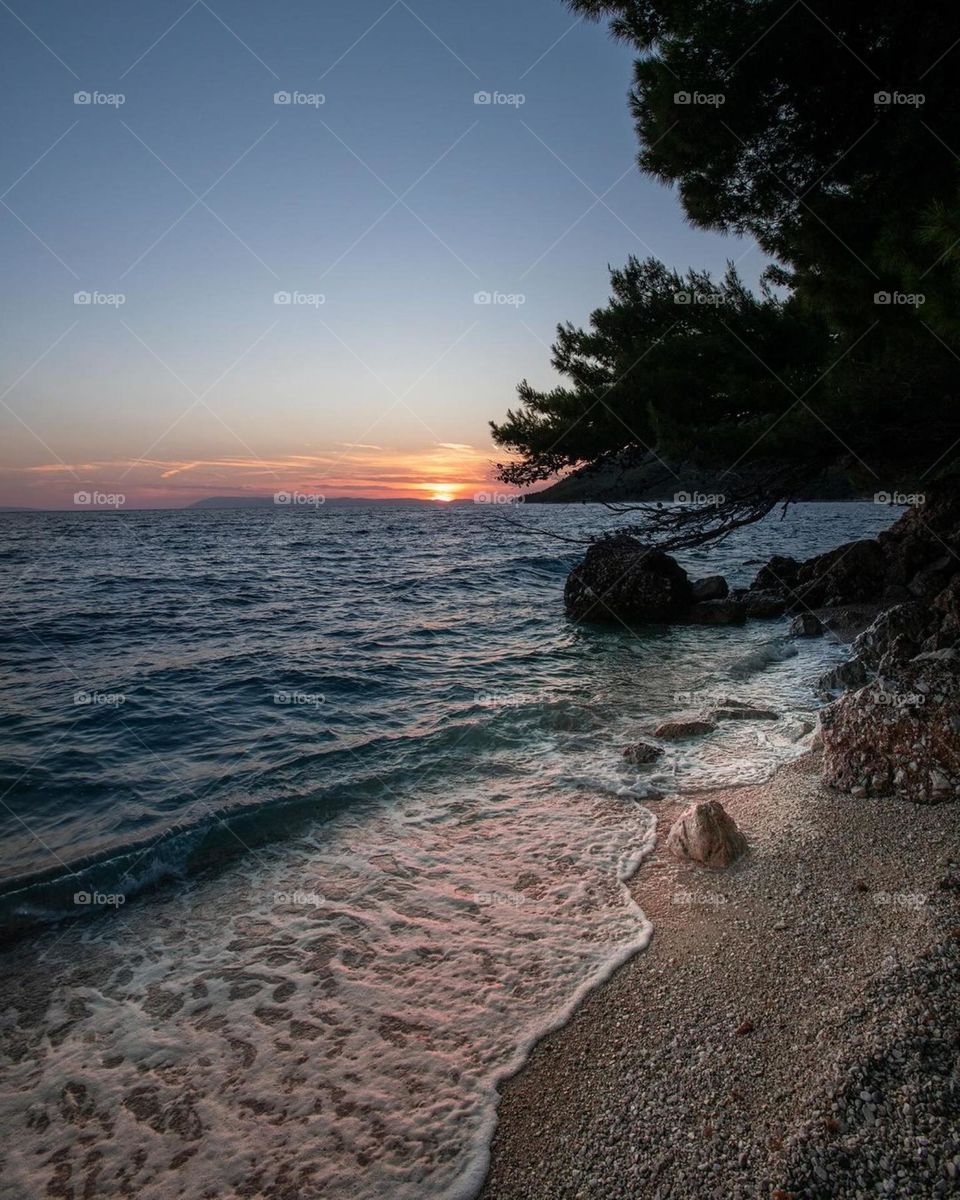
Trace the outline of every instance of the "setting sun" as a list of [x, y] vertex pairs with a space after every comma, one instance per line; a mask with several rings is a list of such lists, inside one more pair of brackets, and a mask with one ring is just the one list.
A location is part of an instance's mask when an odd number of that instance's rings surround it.
[[432, 493], [431, 499], [438, 502], [448, 503], [454, 500], [455, 497], [453, 492], [447, 488], [443, 490], [437, 490]]

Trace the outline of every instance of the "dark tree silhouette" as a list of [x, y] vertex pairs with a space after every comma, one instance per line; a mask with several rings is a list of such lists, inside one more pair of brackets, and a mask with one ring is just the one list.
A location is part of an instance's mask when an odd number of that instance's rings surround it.
[[[520, 457], [501, 468], [503, 479], [524, 485], [566, 468], [653, 446], [662, 455], [747, 473], [750, 491], [760, 487], [757, 515], [828, 465], [844, 464], [863, 486], [931, 486], [956, 471], [960, 417], [960, 102], [960, 8], [937, 0], [918, 10], [887, 0], [867, 6], [793, 0], [569, 0], [574, 9], [596, 19], [610, 18], [613, 33], [638, 48], [630, 102], [640, 141], [640, 169], [677, 188], [686, 216], [700, 227], [753, 236], [773, 261], [765, 279], [776, 290], [754, 298], [732, 272], [718, 285], [696, 271], [683, 278], [651, 259], [612, 273], [612, 301], [591, 316], [589, 331], [559, 326], [552, 363], [571, 383], [542, 393], [522, 382], [519, 408], [493, 427], [495, 440]], [[678, 306], [675, 293], [700, 292], [706, 299]]]

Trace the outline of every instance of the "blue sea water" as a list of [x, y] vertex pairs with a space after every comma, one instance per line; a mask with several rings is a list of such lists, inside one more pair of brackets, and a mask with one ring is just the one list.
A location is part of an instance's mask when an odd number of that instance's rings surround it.
[[[496, 1083], [582, 995], [645, 943], [650, 930], [624, 885], [650, 846], [655, 822], [642, 800], [652, 794], [761, 779], [803, 746], [816, 707], [812, 683], [844, 650], [832, 640], [792, 641], [782, 619], [735, 629], [580, 627], [562, 615], [562, 583], [583, 548], [570, 542], [623, 523], [601, 506], [369, 506], [324, 509], [0, 514], [4, 723], [0, 740], [0, 919], [17, 934], [0, 1003], [35, 1050], [7, 1058], [20, 1078], [0, 1099], [0, 1122], [13, 1139], [16, 1186], [43, 1191], [48, 1152], [81, 1168], [83, 1129], [63, 1106], [65, 1079], [100, 1118], [117, 1148], [101, 1162], [97, 1195], [199, 1196], [217, 1179], [224, 1195], [287, 1181], [296, 1162], [301, 1196], [468, 1196], [476, 1188], [493, 1119]], [[888, 526], [895, 514], [875, 504], [809, 504], [680, 558], [693, 575], [718, 573], [745, 584], [774, 552], [805, 557]], [[778, 709], [779, 722], [725, 723], [710, 737], [670, 749], [653, 770], [629, 767], [620, 751], [661, 717], [727, 695]], [[35, 977], [43, 962], [46, 983], [27, 998], [17, 978]], [[10, 1100], [15, 1091], [33, 1097], [30, 1122]], [[173, 1185], [169, 1162], [188, 1148]]]

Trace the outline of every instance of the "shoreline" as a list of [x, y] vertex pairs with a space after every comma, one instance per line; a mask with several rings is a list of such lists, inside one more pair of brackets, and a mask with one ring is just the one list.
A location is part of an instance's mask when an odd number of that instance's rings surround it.
[[[747, 834], [751, 852], [726, 872], [679, 864], [664, 849], [672, 819], [700, 793], [643, 802], [658, 816], [657, 845], [627, 886], [655, 930], [650, 944], [587, 997], [565, 1026], [541, 1039], [520, 1071], [502, 1086], [488, 1174], [479, 1200], [600, 1200], [608, 1196], [726, 1198], [856, 1195], [860, 1189], [789, 1192], [783, 1182], [800, 1173], [815, 1141], [850, 1142], [857, 1119], [839, 1120], [832, 1092], [878, 1037], [910, 997], [910, 987], [871, 1004], [870, 991], [945, 943], [947, 928], [958, 923], [957, 893], [941, 886], [960, 859], [955, 805], [922, 806], [891, 799], [855, 800], [822, 787], [816, 752], [783, 766], [767, 783], [712, 792]], [[948, 1141], [938, 1148], [935, 1133], [926, 1138], [940, 1192], [926, 1183], [904, 1191], [894, 1172], [863, 1195], [946, 1195], [960, 1161], [960, 1147]], [[868, 1131], [862, 1165], [873, 1180]], [[877, 1153], [889, 1166], [884, 1132]], [[901, 1120], [916, 1123], [915, 1105]], [[822, 1183], [818, 1158], [811, 1178]], [[897, 1130], [897, 1144], [913, 1135]]]

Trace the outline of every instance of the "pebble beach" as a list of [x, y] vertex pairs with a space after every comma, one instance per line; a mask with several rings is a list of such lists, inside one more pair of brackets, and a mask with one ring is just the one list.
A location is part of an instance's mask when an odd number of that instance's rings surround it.
[[665, 849], [667, 831], [681, 810], [704, 794], [668, 797], [653, 806], [658, 819], [657, 846], [632, 881], [634, 897], [654, 924], [653, 942], [583, 1004], [567, 1025], [541, 1042], [523, 1069], [504, 1086], [483, 1200], [607, 1200], [611, 1197], [666, 1198], [936, 1197], [960, 1194], [960, 981], [959, 834], [954, 805], [916, 806], [893, 799], [855, 800], [822, 787], [817, 753], [811, 752], [761, 785], [713, 792], [748, 837], [749, 854], [732, 868], [716, 872], [677, 862]]

